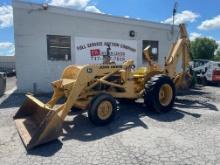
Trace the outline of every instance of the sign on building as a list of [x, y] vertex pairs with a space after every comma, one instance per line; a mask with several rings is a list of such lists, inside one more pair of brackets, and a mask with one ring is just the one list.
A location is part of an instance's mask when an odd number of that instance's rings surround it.
[[120, 40], [108, 39], [94, 38], [76, 37], [75, 40], [75, 58], [76, 64], [98, 64], [103, 62], [103, 56], [108, 54], [107, 53], [107, 48], [109, 48], [110, 46], [109, 54], [111, 58], [111, 61], [113, 61], [117, 64], [122, 64], [125, 60], [129, 59], [133, 59], [136, 65], [137, 61], [137, 41], [131, 40]]

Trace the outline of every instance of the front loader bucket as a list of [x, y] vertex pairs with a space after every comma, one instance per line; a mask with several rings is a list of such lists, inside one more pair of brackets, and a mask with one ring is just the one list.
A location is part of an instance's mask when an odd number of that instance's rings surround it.
[[32, 148], [36, 146], [50, 141], [56, 139], [61, 135], [62, 131], [62, 122], [61, 118], [57, 115], [56, 111], [49, 108], [43, 103], [37, 99], [30, 95], [27, 95], [27, 99], [26, 100], [15, 115], [14, 118], [15, 123], [20, 136], [27, 150]]

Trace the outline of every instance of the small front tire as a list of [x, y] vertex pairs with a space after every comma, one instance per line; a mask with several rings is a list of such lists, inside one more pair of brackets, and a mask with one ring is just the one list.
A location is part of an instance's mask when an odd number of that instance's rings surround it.
[[101, 93], [94, 97], [91, 102], [88, 111], [88, 116], [91, 122], [96, 125], [101, 126], [109, 124], [114, 118], [117, 110], [117, 103], [115, 99], [110, 95], [105, 93]]

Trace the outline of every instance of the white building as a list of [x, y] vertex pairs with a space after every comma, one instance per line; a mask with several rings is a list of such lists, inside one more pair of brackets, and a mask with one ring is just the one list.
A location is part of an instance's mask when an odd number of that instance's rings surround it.
[[156, 60], [162, 65], [164, 62], [164, 58], [168, 53], [171, 43], [176, 39], [178, 31], [177, 27], [174, 28], [174, 33], [171, 33], [172, 26], [164, 24], [121, 17], [116, 17], [104, 14], [99, 14], [93, 13], [58, 7], [44, 6], [27, 2], [13, 1], [14, 27], [15, 38], [16, 66], [18, 91], [22, 92], [33, 91], [33, 86], [37, 87], [38, 92], [51, 92], [50, 82], [59, 79], [62, 72], [63, 68], [71, 64], [102, 63], [102, 55], [106, 53], [107, 45], [110, 45], [111, 51], [110, 51], [112, 59], [118, 63], [122, 63], [126, 59], [133, 58], [137, 66], [141, 66], [145, 65], [145, 61], [143, 58], [143, 48], [150, 44]]
[[11, 71], [15, 69], [15, 56], [0, 56], [0, 72], [4, 72]]

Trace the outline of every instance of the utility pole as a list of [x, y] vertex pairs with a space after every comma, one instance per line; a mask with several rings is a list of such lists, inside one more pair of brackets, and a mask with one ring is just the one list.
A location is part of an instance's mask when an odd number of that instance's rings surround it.
[[175, 18], [175, 16], [177, 12], [178, 2], [176, 1], [173, 8], [173, 20], [172, 29], [171, 33], [173, 34], [174, 32]]

